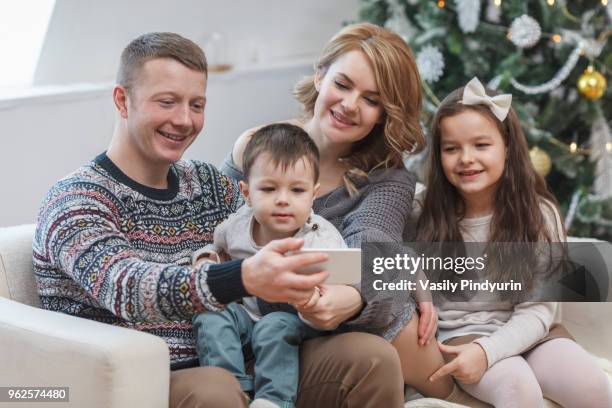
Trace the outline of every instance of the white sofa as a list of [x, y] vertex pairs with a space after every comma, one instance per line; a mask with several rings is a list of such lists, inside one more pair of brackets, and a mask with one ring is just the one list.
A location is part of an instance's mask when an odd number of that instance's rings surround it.
[[[165, 342], [156, 336], [40, 309], [32, 263], [32, 243], [34, 224], [0, 229], [0, 386], [29, 387], [53, 386], [60, 387], [69, 387], [69, 404], [53, 403], [54, 407], [122, 408], [135, 407], [167, 408], [169, 389], [169, 353]], [[50, 405], [42, 402], [40, 406], [45, 407]], [[20, 406], [39, 406], [26, 404]]]
[[[40, 309], [32, 267], [32, 241], [34, 225], [0, 228], [0, 386], [30, 387], [57, 386], [69, 387], [70, 404], [54, 403], [54, 407], [64, 406], [97, 408], [142, 407], [167, 407], [169, 384], [169, 354], [165, 342], [156, 336]], [[561, 320], [583, 346], [597, 356], [604, 367], [610, 370], [612, 358], [612, 303], [598, 304], [568, 304], [562, 305]], [[473, 406], [487, 406], [473, 400]], [[27, 406], [49, 406], [46, 404], [27, 404]]]

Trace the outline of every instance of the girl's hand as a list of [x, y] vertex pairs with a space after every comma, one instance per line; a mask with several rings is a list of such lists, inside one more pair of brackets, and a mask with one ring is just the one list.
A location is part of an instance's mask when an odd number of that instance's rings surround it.
[[355, 288], [345, 285], [329, 285], [324, 284], [319, 285], [320, 293], [320, 297], [315, 305], [307, 310], [301, 311], [303, 317], [314, 325], [325, 330], [334, 330], [344, 321], [354, 316], [362, 307], [362, 299], [360, 294]]
[[418, 334], [418, 341], [419, 345], [423, 346], [429, 343], [433, 338], [434, 340], [437, 328], [438, 316], [435, 307], [431, 301], [418, 301], [417, 303], [420, 316], [419, 315]]
[[439, 343], [439, 348], [442, 352], [457, 355], [454, 359], [440, 368], [430, 377], [429, 381], [434, 381], [445, 375], [449, 374], [459, 381], [468, 384], [476, 383], [481, 379], [487, 368], [487, 358], [484, 349], [477, 343], [472, 343], [456, 346], [450, 346]]

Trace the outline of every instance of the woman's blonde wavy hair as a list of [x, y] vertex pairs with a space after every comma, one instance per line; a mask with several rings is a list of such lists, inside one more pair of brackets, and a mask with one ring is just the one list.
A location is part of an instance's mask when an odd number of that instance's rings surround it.
[[381, 27], [366, 22], [347, 26], [335, 35], [325, 47], [319, 60], [315, 65], [315, 75], [305, 77], [295, 86], [294, 95], [302, 105], [306, 117], [312, 117], [318, 93], [315, 86], [315, 76], [317, 72], [323, 76], [334, 62], [342, 55], [355, 50], [363, 52], [370, 62], [373, 69], [383, 109], [384, 120], [379, 124], [364, 138], [354, 143], [349, 154], [341, 159], [350, 168], [344, 176], [344, 184], [351, 194], [357, 192], [353, 182], [357, 177], [367, 177], [367, 173], [376, 168], [395, 168], [403, 166], [403, 153], [408, 152], [414, 153], [423, 149], [425, 144], [423, 132], [419, 122], [422, 103], [421, 81], [412, 51], [403, 39], [396, 34]]

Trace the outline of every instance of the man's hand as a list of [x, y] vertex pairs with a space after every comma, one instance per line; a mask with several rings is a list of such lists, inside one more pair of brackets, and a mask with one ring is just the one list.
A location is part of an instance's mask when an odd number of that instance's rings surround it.
[[299, 250], [303, 244], [303, 239], [287, 238], [287, 239], [271, 241], [253, 256], [244, 260], [242, 264], [242, 278], [245, 289], [252, 295], [259, 297], [269, 302], [283, 302], [293, 304], [304, 304], [310, 300], [313, 290], [324, 281], [330, 275], [326, 270], [312, 274], [299, 274], [294, 272], [299, 269], [326, 261], [329, 255], [323, 253], [306, 253], [287, 256], [283, 256], [286, 252]]
[[438, 318], [436, 310], [432, 302], [430, 301], [418, 301], [417, 303], [420, 316], [419, 315], [418, 336], [418, 341], [421, 346], [428, 344], [431, 340], [435, 338], [435, 334], [437, 329], [437, 324]]
[[444, 353], [454, 354], [457, 356], [454, 359], [440, 368], [430, 377], [430, 381], [434, 381], [443, 376], [449, 374], [459, 381], [468, 384], [476, 383], [481, 379], [487, 368], [487, 358], [484, 349], [477, 343], [472, 343], [456, 346], [449, 346], [439, 343], [439, 349]]

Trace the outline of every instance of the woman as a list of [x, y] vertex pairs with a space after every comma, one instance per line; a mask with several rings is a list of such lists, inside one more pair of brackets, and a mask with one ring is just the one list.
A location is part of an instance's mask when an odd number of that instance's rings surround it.
[[[403, 153], [420, 151], [425, 143], [419, 120], [421, 101], [420, 79], [412, 52], [399, 36], [383, 28], [369, 24], [356, 24], [343, 28], [326, 46], [312, 76], [305, 78], [297, 84], [294, 94], [304, 109], [304, 117], [286, 121], [303, 128], [315, 142], [320, 152], [320, 196], [315, 200], [314, 211], [332, 222], [341, 233], [349, 247], [360, 247], [362, 242], [402, 242], [411, 209], [416, 179], [403, 167]], [[355, 287], [340, 285], [324, 285], [319, 303], [306, 317], [319, 326], [333, 329], [344, 323], [342, 329], [372, 332], [389, 339], [399, 354], [405, 383], [414, 387], [423, 394], [443, 398], [451, 394], [452, 382], [449, 376], [433, 383], [427, 380], [443, 363], [435, 341], [430, 341], [435, 333], [437, 317], [430, 302], [419, 302], [421, 319], [415, 314], [415, 300], [398, 297], [393, 298], [364, 287], [361, 294]], [[231, 156], [223, 163], [222, 170], [234, 178], [241, 178], [242, 153], [254, 129], [250, 129], [238, 138]]]

